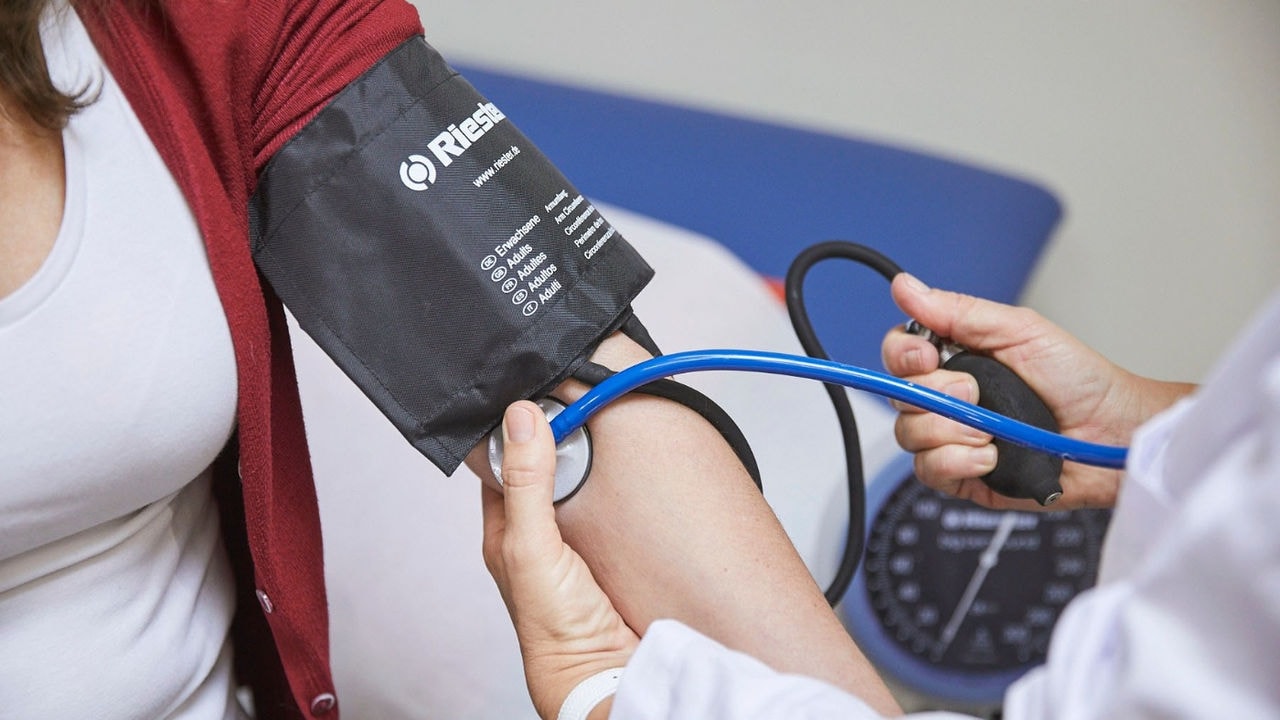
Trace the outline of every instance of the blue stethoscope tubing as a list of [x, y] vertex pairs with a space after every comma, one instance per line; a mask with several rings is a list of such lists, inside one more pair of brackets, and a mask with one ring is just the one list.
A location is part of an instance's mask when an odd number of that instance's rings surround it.
[[700, 371], [747, 371], [797, 377], [831, 383], [901, 401], [983, 431], [1006, 441], [1058, 456], [1071, 461], [1105, 468], [1124, 469], [1128, 448], [1092, 443], [1054, 433], [962, 401], [926, 387], [889, 375], [834, 361], [775, 352], [735, 349], [709, 349], [674, 353], [653, 358], [622, 370], [601, 382], [551, 420], [551, 427], [557, 443], [585, 424], [590, 417], [614, 400], [648, 382], [679, 374]]

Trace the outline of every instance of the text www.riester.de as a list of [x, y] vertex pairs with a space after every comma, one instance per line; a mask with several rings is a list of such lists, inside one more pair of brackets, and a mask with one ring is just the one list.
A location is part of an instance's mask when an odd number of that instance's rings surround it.
[[520, 149], [518, 145], [512, 145], [510, 149], [496, 159], [494, 163], [488, 168], [477, 176], [473, 181], [473, 185], [478, 188], [485, 184], [516, 156], [520, 154]]

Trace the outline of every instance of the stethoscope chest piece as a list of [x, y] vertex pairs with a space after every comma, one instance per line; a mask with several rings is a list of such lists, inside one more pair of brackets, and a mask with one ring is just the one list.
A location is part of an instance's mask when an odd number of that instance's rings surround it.
[[[584, 424], [573, 431], [557, 445], [554, 501], [558, 503], [570, 497], [580, 489], [589, 474], [592, 462], [592, 448], [590, 436]], [[499, 485], [502, 485], [503, 438], [499, 428], [489, 435], [488, 456], [490, 467]], [[551, 398], [542, 398], [536, 402], [550, 421], [565, 409], [565, 405]]]

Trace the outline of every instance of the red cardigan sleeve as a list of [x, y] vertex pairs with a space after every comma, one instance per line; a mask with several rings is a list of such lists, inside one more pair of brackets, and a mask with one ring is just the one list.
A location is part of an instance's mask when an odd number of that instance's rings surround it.
[[[253, 562], [244, 564], [240, 590], [246, 600], [237, 618], [237, 633], [247, 626], [269, 627], [259, 641], [238, 633], [238, 656], [258, 656], [257, 680], [272, 676], [288, 680], [276, 703], [259, 694], [258, 717], [337, 717], [329, 661], [328, 622], [319, 520], [287, 332], [279, 303], [260, 282], [249, 252], [247, 205], [259, 172], [273, 154], [343, 88], [406, 39], [422, 33], [416, 10], [401, 0], [259, 0], [187, 2], [180, 0], [128, 0], [121, 2], [81, 2], [76, 7], [101, 55], [184, 193], [204, 237], [212, 271], [231, 331], [238, 371], [238, 475], [229, 484], [243, 502], [242, 536]], [[238, 542], [232, 531], [226, 539], [234, 559]], [[232, 511], [225, 525], [239, 525], [239, 512]]]
[[416, 11], [402, 2], [337, 2], [330, 0], [321, 3], [277, 2], [259, 3], [256, 9], [262, 16], [249, 25], [255, 51], [266, 54], [256, 58], [262, 71], [253, 80], [252, 117], [247, 119], [253, 131], [254, 161], [255, 170], [260, 170], [274, 152], [295, 133], [340, 90], [411, 35], [421, 33]]

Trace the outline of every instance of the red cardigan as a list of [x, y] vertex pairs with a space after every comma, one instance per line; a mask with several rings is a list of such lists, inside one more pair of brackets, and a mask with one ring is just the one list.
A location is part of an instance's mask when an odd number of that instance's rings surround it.
[[258, 0], [220, 1], [133, 0], [126, 2], [80, 2], [76, 7], [105, 61], [182, 190], [202, 232], [215, 282], [230, 326], [238, 372], [238, 468], [219, 477], [227, 542], [238, 565], [241, 596], [235, 631], [238, 672], [256, 685], [258, 718], [338, 717], [329, 663], [328, 621], [319, 518], [287, 332], [280, 304], [260, 280], [250, 257], [247, 204], [263, 165], [339, 91], [403, 41], [422, 32], [417, 12], [403, 0]]

